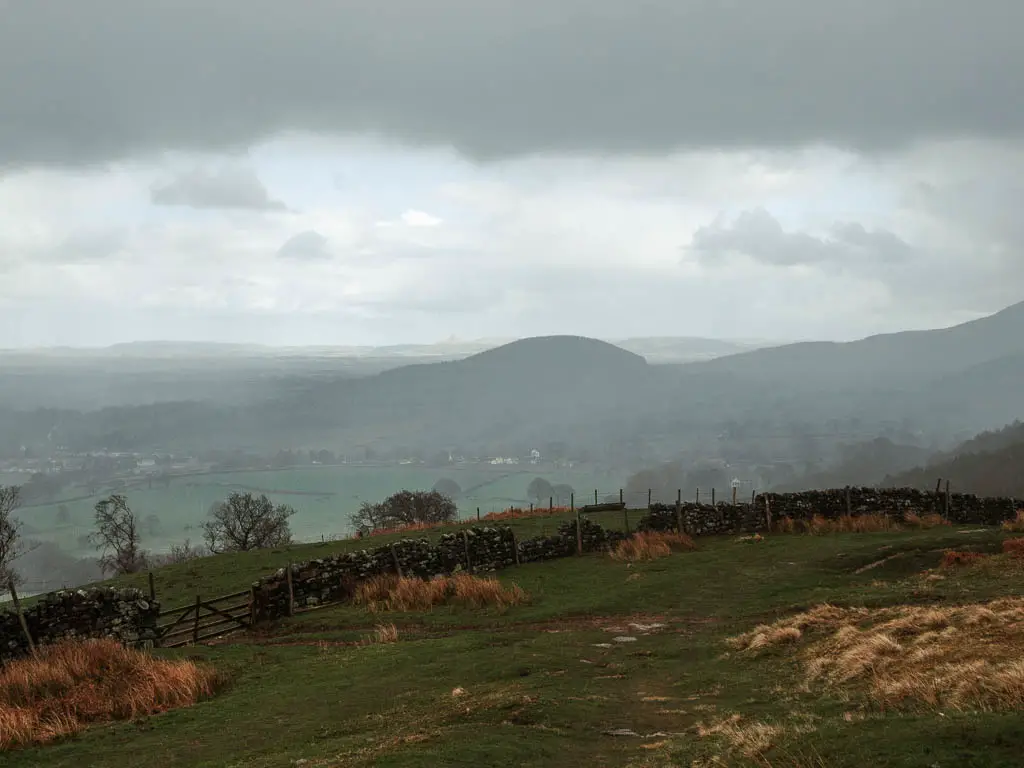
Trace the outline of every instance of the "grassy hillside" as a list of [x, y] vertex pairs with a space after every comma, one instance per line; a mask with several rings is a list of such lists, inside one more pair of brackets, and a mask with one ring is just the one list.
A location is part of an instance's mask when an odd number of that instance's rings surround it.
[[[883, 707], [874, 702], [868, 683], [806, 684], [801, 657], [818, 635], [808, 626], [806, 638], [762, 652], [738, 651], [727, 639], [824, 602], [874, 610], [897, 605], [948, 606], [1019, 593], [1024, 584], [1024, 562], [1000, 555], [961, 569], [935, 571], [945, 548], [997, 551], [1004, 533], [941, 528], [923, 532], [808, 536], [773, 535], [757, 542], [725, 537], [701, 540], [697, 551], [630, 566], [599, 555], [508, 569], [499, 579], [525, 588], [532, 600], [503, 612], [441, 607], [426, 613], [371, 614], [351, 606], [328, 607], [227, 639], [221, 645], [160, 654], [205, 659], [232, 675], [230, 690], [197, 706], [122, 725], [95, 728], [74, 741], [6, 754], [5, 765], [26, 766], [218, 766], [376, 766], [576, 765], [613, 766], [725, 765], [746, 766], [1017, 766], [1024, 739], [1018, 711], [999, 707], [934, 707], [915, 700]], [[195, 579], [218, 589], [242, 583], [257, 570], [254, 558], [213, 558], [196, 564]], [[361, 644], [381, 621], [397, 625], [398, 642]], [[314, 550], [267, 554], [260, 567]], [[169, 591], [171, 568], [157, 582]]]

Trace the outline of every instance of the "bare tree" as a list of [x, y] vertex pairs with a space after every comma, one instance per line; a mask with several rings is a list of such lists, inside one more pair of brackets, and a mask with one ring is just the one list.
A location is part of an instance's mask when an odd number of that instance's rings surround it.
[[149, 562], [151, 567], [158, 567], [183, 563], [203, 557], [207, 556], [211, 553], [204, 547], [200, 545], [193, 545], [188, 538], [181, 544], [171, 546], [170, 553], [150, 555]]
[[20, 534], [21, 523], [13, 517], [13, 513], [20, 503], [19, 486], [0, 486], [0, 588], [6, 587], [9, 582], [20, 583], [20, 578], [14, 567], [14, 561], [24, 552]]
[[419, 523], [437, 523], [450, 522], [457, 519], [457, 506], [451, 498], [437, 491], [401, 491], [376, 504], [365, 502], [361, 505], [359, 511], [351, 516], [351, 523], [355, 529], [365, 534], [376, 530], [389, 529]]
[[139, 522], [135, 514], [128, 505], [127, 500], [123, 495], [113, 495], [98, 502], [95, 506], [95, 519], [96, 529], [90, 536], [90, 540], [95, 547], [101, 550], [99, 565], [104, 572], [116, 575], [138, 572], [146, 566], [146, 554], [140, 547]]
[[236, 551], [245, 551], [282, 546], [291, 543], [291, 532], [288, 519], [296, 513], [295, 509], [287, 505], [274, 505], [265, 495], [255, 496], [250, 493], [233, 492], [226, 501], [214, 505], [210, 511], [211, 519], [203, 523], [204, 538], [208, 549], [215, 554]]

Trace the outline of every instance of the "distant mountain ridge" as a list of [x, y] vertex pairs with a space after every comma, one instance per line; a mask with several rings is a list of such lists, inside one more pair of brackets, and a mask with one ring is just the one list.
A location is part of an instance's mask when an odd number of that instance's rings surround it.
[[[61, 439], [80, 445], [314, 446], [388, 445], [410, 450], [457, 446], [466, 450], [522, 452], [545, 442], [568, 442], [578, 451], [615, 456], [632, 462], [645, 451], [671, 456], [679, 450], [716, 451], [721, 435], [736, 432], [802, 435], [836, 433], [830, 422], [857, 422], [856, 432], [879, 435], [887, 425], [907, 423], [900, 431], [920, 431], [925, 445], [946, 441], [954, 434], [1002, 425], [1024, 415], [1024, 303], [984, 319], [947, 329], [891, 334], [848, 343], [799, 343], [674, 365], [652, 365], [643, 356], [607, 342], [582, 337], [552, 336], [520, 340], [448, 361], [410, 358], [411, 365], [382, 365], [381, 373], [317, 364], [298, 376], [285, 368], [249, 367], [221, 388], [219, 401], [159, 403], [84, 413], [72, 410], [13, 418], [6, 439], [24, 444], [45, 439], [59, 422]], [[7, 427], [0, 412], [0, 434]], [[222, 359], [215, 369], [230, 368]]]

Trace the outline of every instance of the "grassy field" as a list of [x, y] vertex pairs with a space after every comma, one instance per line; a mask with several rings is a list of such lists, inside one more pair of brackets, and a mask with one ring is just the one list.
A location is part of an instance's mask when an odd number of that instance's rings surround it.
[[[424, 613], [372, 614], [352, 606], [325, 607], [227, 639], [218, 645], [159, 654], [207, 660], [231, 676], [230, 688], [211, 701], [127, 724], [94, 728], [70, 742], [7, 753], [4, 766], [40, 766], [308, 766], [630, 766], [711, 765], [762, 766], [1019, 766], [1024, 740], [1019, 710], [940, 707], [917, 701], [881, 707], [858, 680], [837, 687], [808, 683], [798, 658], [814, 637], [754, 654], [737, 650], [727, 639], [823, 603], [880, 610], [890, 606], [950, 606], [1018, 594], [1024, 585], [1024, 561], [999, 554], [963, 568], [936, 570], [945, 549], [999, 552], [1002, 531], [942, 528], [924, 531], [823, 535], [771, 535], [758, 542], [721, 537], [698, 540], [698, 550], [631, 565], [594, 555], [508, 569], [499, 578], [526, 590], [530, 603], [502, 611], [439, 607]], [[356, 543], [340, 542], [319, 547], [206, 560], [157, 573], [158, 590], [182, 598], [192, 589], [231, 592], [271, 565]], [[398, 642], [363, 644], [382, 620], [398, 627]], [[516, 520], [523, 533], [555, 521]], [[1011, 642], [1020, 620], [1003, 628]]]
[[[400, 490], [429, 490], [442, 477], [452, 478], [467, 492], [457, 499], [461, 516], [472, 517], [478, 507], [484, 512], [500, 510], [514, 504], [528, 504], [526, 490], [533, 477], [542, 476], [554, 484], [565, 483], [577, 489], [583, 499], [591, 498], [595, 487], [603, 494], [616, 494], [624, 478], [590, 471], [531, 472], [532, 467], [476, 465], [437, 469], [408, 466], [368, 467], [350, 466], [298, 468], [278, 471], [259, 471], [193, 475], [173, 479], [168, 487], [155, 482], [151, 488], [144, 482], [123, 491], [142, 520], [154, 514], [160, 523], [155, 529], [144, 525], [143, 547], [162, 552], [190, 537], [194, 543], [201, 539], [199, 527], [211, 505], [236, 490], [265, 493], [276, 503], [287, 503], [299, 511], [292, 521], [294, 537], [301, 542], [350, 533], [349, 516], [365, 501], [377, 502]], [[22, 513], [35, 538], [52, 541], [74, 556], [91, 556], [95, 553], [81, 539], [92, 530], [93, 507], [103, 494], [66, 502], [70, 523], [59, 523], [57, 503], [30, 507]], [[72, 497], [80, 495], [73, 490], [66, 492]]]

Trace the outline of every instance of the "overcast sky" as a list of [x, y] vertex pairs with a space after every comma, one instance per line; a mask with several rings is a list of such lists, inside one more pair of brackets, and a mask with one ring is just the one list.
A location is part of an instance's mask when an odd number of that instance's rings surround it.
[[610, 338], [647, 335], [850, 339], [881, 331], [950, 325], [1024, 300], [1024, 53], [1022, 0], [431, 0], [218, 0], [0, 0], [0, 346], [93, 345], [144, 339], [249, 341], [276, 344], [371, 344], [570, 333]]

